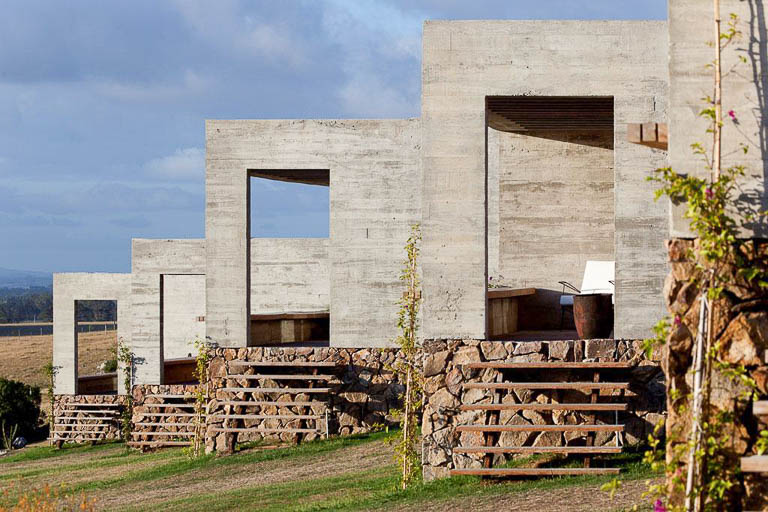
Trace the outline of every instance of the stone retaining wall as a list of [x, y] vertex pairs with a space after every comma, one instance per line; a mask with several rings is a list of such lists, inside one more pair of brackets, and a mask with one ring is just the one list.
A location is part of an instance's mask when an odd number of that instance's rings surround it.
[[[456, 433], [456, 426], [484, 422], [483, 412], [458, 410], [462, 403], [490, 403], [493, 397], [489, 391], [477, 389], [462, 390], [465, 382], [493, 382], [499, 372], [493, 369], [475, 370], [463, 368], [462, 364], [485, 361], [512, 362], [581, 361], [631, 361], [636, 365], [630, 371], [631, 389], [624, 400], [630, 403], [628, 412], [619, 412], [618, 422], [626, 425], [625, 443], [634, 444], [644, 441], [664, 414], [665, 394], [663, 375], [658, 363], [644, 359], [638, 341], [604, 339], [600, 340], [518, 342], [503, 342], [467, 340], [429, 341], [425, 343], [424, 368], [426, 395], [422, 429], [423, 439], [423, 472], [426, 480], [448, 476], [451, 468], [480, 467], [482, 455], [452, 454], [455, 445], [482, 445], [482, 434], [471, 432]], [[533, 433], [506, 432], [501, 435], [500, 444], [509, 446], [582, 444], [584, 434], [551, 432]], [[501, 411], [501, 424], [568, 424], [587, 423], [583, 413], [556, 411], [552, 413]], [[588, 402], [588, 395], [578, 391], [544, 391], [514, 390], [502, 400], [506, 403], [539, 402]], [[572, 372], [567, 370], [549, 370], [544, 379], [544, 372], [528, 373], [531, 379], [567, 381]], [[599, 445], [613, 443], [615, 434], [607, 432], [597, 432], [595, 443]], [[615, 412], [604, 412], [596, 415], [597, 423], [615, 423]]]
[[[697, 263], [690, 258], [694, 240], [674, 239], [667, 242], [670, 271], [664, 286], [664, 295], [672, 321], [671, 333], [664, 348], [664, 367], [667, 377], [668, 392], [670, 416], [667, 425], [667, 433], [678, 432], [681, 439], [686, 439], [690, 430], [691, 416], [688, 398], [692, 391], [694, 341], [697, 333], [700, 306], [697, 300], [699, 289], [692, 279], [698, 277]], [[756, 281], [748, 282], [738, 274], [734, 266], [726, 262], [723, 272], [731, 274], [731, 283], [726, 286], [717, 306], [713, 324], [714, 335], [721, 348], [720, 358], [726, 362], [744, 366], [748, 376], [754, 379], [758, 393], [764, 400], [768, 395], [768, 366], [765, 359], [768, 348], [768, 290], [760, 288]], [[755, 446], [761, 427], [752, 413], [752, 401], [740, 398], [750, 394], [748, 389], [737, 380], [732, 380], [713, 371], [710, 399], [711, 405], [715, 410], [733, 412], [734, 424], [729, 436], [732, 440], [728, 455], [732, 464], [737, 465], [739, 457], [755, 454]], [[768, 510], [768, 482], [762, 475], [745, 473], [743, 485], [736, 486], [730, 491], [733, 504], [742, 501], [747, 509]], [[768, 241], [748, 241], [743, 248], [742, 257], [751, 264], [766, 271], [768, 267]], [[679, 407], [685, 407], [684, 413], [678, 414]]]
[[[339, 366], [338, 370], [322, 369], [322, 373], [333, 373], [337, 375], [338, 385], [333, 385], [328, 397], [329, 435], [345, 435], [369, 431], [379, 426], [394, 421], [389, 412], [397, 406], [399, 396], [404, 389], [390, 369], [398, 356], [397, 349], [312, 347], [294, 348], [268, 347], [237, 348], [213, 348], [209, 369], [209, 388], [218, 400], [244, 400], [251, 393], [222, 391], [227, 385], [225, 375], [243, 373], [244, 368], [230, 366], [231, 361], [320, 362], [336, 362]], [[206, 451], [229, 452], [234, 448], [235, 434], [212, 432], [213, 428], [222, 426], [224, 419], [209, 419], [212, 415], [252, 413], [255, 409], [229, 405], [220, 405], [217, 400], [210, 400], [209, 405], [209, 418], [206, 437]], [[297, 428], [299, 420], [269, 419], [265, 420], [240, 420], [238, 427], [259, 428]], [[269, 438], [290, 441], [294, 435], [287, 433], [278, 434], [240, 433], [236, 436], [239, 442]], [[263, 409], [262, 414], [295, 414], [299, 412], [296, 407], [272, 407]], [[286, 393], [280, 396], [277, 401], [304, 401], [310, 398], [307, 394], [290, 395]], [[314, 414], [324, 415], [326, 408], [322, 403], [312, 408]], [[311, 439], [323, 434], [307, 434], [304, 439]], [[265, 385], [272, 387], [277, 384], [272, 381], [265, 381]], [[248, 380], [238, 384], [244, 386]]]
[[[193, 413], [195, 409], [180, 407], [168, 407], [160, 409], [147, 407], [147, 404], [188, 403], [194, 403], [197, 385], [134, 385], [133, 391], [132, 432], [134, 441], [158, 441], [162, 440], [169, 441], [175, 438], [171, 436], [153, 437], [150, 433], [179, 433], [179, 439], [186, 438], [182, 433], [193, 432], [192, 428], [181, 424], [188, 423], [193, 426], [193, 417], [187, 416], [174, 416], [174, 414], [186, 414]], [[162, 398], [152, 395], [181, 395], [188, 396], [187, 400]], [[153, 417], [151, 412], [171, 415], [160, 417]], [[153, 423], [149, 426], [138, 425], [142, 423]]]
[[[87, 442], [91, 440], [84, 437], [98, 437], [102, 440], [116, 440], [121, 438], [121, 423], [119, 414], [123, 408], [118, 408], [118, 418], [111, 422], [107, 429], [97, 434], [85, 434], [86, 431], [91, 430], [85, 425], [94, 421], [66, 420], [59, 418], [66, 417], [86, 418], [90, 416], [86, 412], [70, 413], [63, 414], [63, 411], [71, 408], [76, 404], [125, 404], [125, 397], [121, 395], [111, 394], [105, 395], [54, 395], [54, 415], [57, 419], [56, 423], [61, 425], [76, 426], [73, 430], [77, 434], [69, 436], [68, 442]], [[92, 407], [91, 409], [98, 409], [98, 407]]]

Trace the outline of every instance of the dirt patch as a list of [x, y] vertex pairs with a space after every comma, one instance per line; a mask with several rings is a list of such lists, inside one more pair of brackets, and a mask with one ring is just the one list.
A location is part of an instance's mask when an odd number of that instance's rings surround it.
[[[474, 512], [497, 512], [502, 510], [506, 512], [546, 512], [550, 511], [565, 512], [586, 512], [624, 510], [630, 509], [635, 505], [647, 504], [648, 500], [641, 497], [648, 487], [646, 480], [624, 482], [612, 500], [609, 493], [600, 490], [600, 486], [573, 486], [556, 489], [538, 489], [517, 493], [501, 494], [490, 496], [459, 498], [440, 502], [422, 503], [394, 509], [400, 512], [410, 511], [435, 512], [462, 510], [470, 510]], [[515, 483], [499, 484], [513, 486]]]
[[184, 496], [217, 492], [224, 492], [228, 490], [254, 486], [326, 477], [359, 472], [383, 467], [392, 463], [392, 452], [386, 441], [363, 444], [329, 453], [249, 464], [203, 468], [151, 482], [131, 484], [114, 490], [108, 490], [96, 496], [99, 509], [115, 509], [119, 507], [144, 506]]
[[[38, 336], [0, 337], [0, 346], [2, 353], [0, 360], [0, 377], [16, 380], [45, 389], [47, 385], [47, 380], [42, 368], [46, 364], [52, 360], [52, 335]], [[112, 357], [112, 351], [117, 343], [117, 331], [99, 331], [88, 333], [82, 333], [78, 334], [79, 350], [79, 375], [99, 374], [98, 366], [104, 361]]]

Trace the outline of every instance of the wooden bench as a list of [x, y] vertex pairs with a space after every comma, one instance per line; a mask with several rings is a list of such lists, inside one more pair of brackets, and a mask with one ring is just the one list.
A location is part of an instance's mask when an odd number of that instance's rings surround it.
[[251, 314], [251, 346], [275, 345], [286, 343], [321, 341], [327, 341], [329, 337], [330, 314], [326, 311], [316, 311], [312, 312], [291, 312], [268, 314]]
[[488, 336], [490, 340], [503, 339], [518, 331], [519, 307], [519, 299], [523, 297], [535, 295], [536, 291], [535, 288], [528, 288], [516, 289], [504, 287], [490, 289], [487, 291], [488, 309]]

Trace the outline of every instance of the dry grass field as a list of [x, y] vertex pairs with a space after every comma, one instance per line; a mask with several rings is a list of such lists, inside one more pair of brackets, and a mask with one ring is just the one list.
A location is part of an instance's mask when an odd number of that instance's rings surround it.
[[[48, 385], [42, 367], [52, 359], [52, 335], [38, 336], [0, 337], [0, 348], [2, 352], [0, 359], [0, 377], [8, 378], [44, 388]], [[117, 343], [117, 333], [113, 330], [78, 334], [79, 351], [79, 375], [99, 374], [98, 366], [104, 361], [113, 357], [113, 351]]]

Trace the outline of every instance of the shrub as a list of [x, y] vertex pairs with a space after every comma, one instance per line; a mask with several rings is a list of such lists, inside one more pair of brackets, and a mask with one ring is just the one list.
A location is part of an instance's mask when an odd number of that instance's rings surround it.
[[40, 412], [40, 391], [38, 387], [30, 386], [20, 382], [0, 378], [0, 424], [4, 424], [7, 428], [18, 427], [17, 435], [29, 438], [34, 437]]

